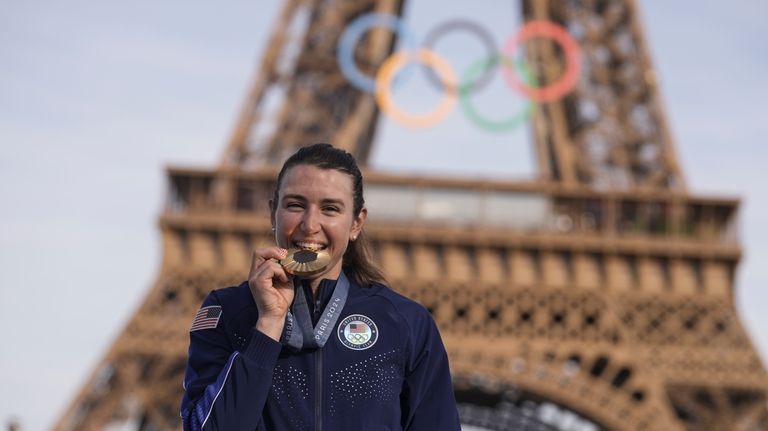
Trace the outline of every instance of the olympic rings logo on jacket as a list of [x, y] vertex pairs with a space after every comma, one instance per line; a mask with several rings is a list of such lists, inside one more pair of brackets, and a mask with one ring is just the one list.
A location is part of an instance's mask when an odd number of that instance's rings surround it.
[[[563, 97], [575, 87], [581, 71], [581, 53], [578, 44], [565, 28], [550, 21], [530, 21], [508, 37], [500, 54], [493, 38], [480, 24], [469, 20], [459, 19], [448, 21], [436, 27], [425, 37], [423, 47], [418, 46], [414, 34], [399, 16], [383, 13], [366, 13], [354, 20], [344, 29], [337, 46], [337, 59], [340, 69], [350, 84], [362, 91], [373, 94], [381, 110], [395, 121], [410, 127], [429, 127], [443, 120], [457, 103], [457, 94], [466, 116], [481, 127], [494, 131], [506, 131], [520, 125], [530, 116], [534, 102], [542, 103], [555, 101]], [[444, 94], [430, 112], [420, 115], [407, 114], [395, 105], [391, 90], [395, 75], [414, 61], [427, 66], [427, 78], [441, 88]], [[528, 99], [522, 111], [509, 119], [499, 121], [489, 120], [480, 116], [471, 104], [470, 93], [483, 87], [490, 81], [494, 67], [503, 65], [502, 74], [510, 87]], [[565, 69], [557, 81], [540, 88], [535, 78], [523, 61], [513, 60], [518, 46], [535, 37], [548, 37], [555, 41], [563, 50], [565, 57]], [[354, 60], [354, 48], [364, 33], [374, 26], [384, 26], [395, 32], [405, 45], [405, 49], [396, 52], [386, 59], [373, 78], [360, 71]], [[450, 64], [432, 48], [439, 37], [452, 30], [463, 30], [477, 35], [489, 54], [472, 64], [459, 80]]]

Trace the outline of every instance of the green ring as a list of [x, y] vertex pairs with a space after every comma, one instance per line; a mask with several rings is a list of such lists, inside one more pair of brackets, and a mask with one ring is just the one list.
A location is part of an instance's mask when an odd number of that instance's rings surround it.
[[[461, 86], [460, 97], [461, 105], [466, 115], [478, 126], [494, 132], [503, 132], [511, 130], [525, 122], [530, 116], [533, 110], [534, 104], [529, 98], [524, 109], [510, 119], [495, 121], [484, 118], [475, 110], [470, 101], [470, 88], [466, 86]], [[500, 57], [494, 56], [474, 63], [465, 73], [462, 80], [462, 83], [471, 82], [482, 72], [488, 68], [496, 66], [499, 62]], [[514, 66], [523, 78], [526, 84], [532, 87], [537, 85], [536, 79], [522, 61], [515, 61]], [[509, 60], [505, 61], [508, 66]]]

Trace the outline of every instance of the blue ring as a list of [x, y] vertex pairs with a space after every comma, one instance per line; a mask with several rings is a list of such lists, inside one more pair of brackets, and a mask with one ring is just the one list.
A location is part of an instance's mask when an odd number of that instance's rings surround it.
[[[360, 90], [373, 94], [375, 90], [375, 79], [362, 73], [357, 67], [354, 60], [354, 47], [365, 32], [370, 28], [377, 25], [382, 25], [396, 32], [399, 38], [403, 39], [408, 49], [414, 51], [417, 47], [416, 40], [400, 18], [391, 14], [381, 13], [368, 13], [362, 15], [351, 22], [346, 28], [340, 37], [337, 47], [337, 58], [340, 69], [350, 83]], [[413, 69], [413, 65], [408, 69]]]

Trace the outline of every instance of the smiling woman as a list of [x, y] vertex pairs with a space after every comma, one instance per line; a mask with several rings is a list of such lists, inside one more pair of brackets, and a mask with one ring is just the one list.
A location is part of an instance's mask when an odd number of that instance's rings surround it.
[[[353, 272], [361, 284], [367, 285], [377, 281], [384, 282], [384, 276], [371, 262], [370, 257], [362, 231], [367, 215], [363, 193], [363, 182], [362, 175], [353, 157], [348, 153], [334, 149], [330, 145], [324, 144], [304, 148], [286, 161], [278, 176], [276, 188], [270, 204], [273, 225], [277, 231], [276, 241], [279, 246], [306, 248], [298, 244], [293, 244], [286, 237], [281, 244], [280, 234], [282, 230], [278, 213], [288, 216], [284, 219], [296, 221], [292, 215], [314, 216], [305, 209], [309, 197], [300, 193], [312, 193], [321, 201], [315, 202], [315, 207], [320, 210], [320, 215], [327, 215], [328, 233], [335, 232], [331, 227], [343, 222], [349, 231], [349, 241], [345, 242], [343, 265]], [[307, 240], [301, 232], [297, 232], [292, 242]], [[342, 262], [339, 255], [331, 259], [331, 264]], [[343, 242], [342, 233], [332, 235]], [[329, 244], [319, 244], [326, 249]], [[309, 231], [314, 230], [315, 226], [309, 226]], [[313, 231], [308, 236], [316, 235]]]
[[[255, 250], [248, 280], [238, 286], [212, 291], [205, 300], [193, 323], [181, 413], [185, 430], [244, 429], [251, 430], [318, 429], [346, 430], [375, 429], [423, 429], [460, 430], [446, 352], [434, 321], [425, 308], [386, 287], [383, 275], [370, 261], [362, 232], [368, 212], [364, 205], [362, 176], [353, 156], [324, 143], [302, 148], [287, 160], [281, 170], [270, 206], [276, 246]], [[289, 248], [294, 261], [322, 257], [328, 264], [301, 275], [282, 266], [289, 258]]]

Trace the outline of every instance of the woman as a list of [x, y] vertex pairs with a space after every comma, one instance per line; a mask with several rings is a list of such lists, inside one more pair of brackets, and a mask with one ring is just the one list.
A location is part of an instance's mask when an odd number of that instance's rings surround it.
[[[212, 291], [206, 298], [192, 325], [181, 413], [185, 430], [374, 430], [460, 430], [445, 350], [436, 327], [427, 309], [385, 287], [381, 272], [371, 264], [362, 236], [367, 214], [364, 204], [362, 175], [352, 155], [324, 143], [302, 148], [287, 160], [280, 171], [270, 208], [272, 225], [277, 246], [255, 250], [248, 280], [239, 286]], [[328, 254], [328, 267], [313, 275], [301, 277], [289, 275], [279, 261], [285, 259], [288, 248]]]

